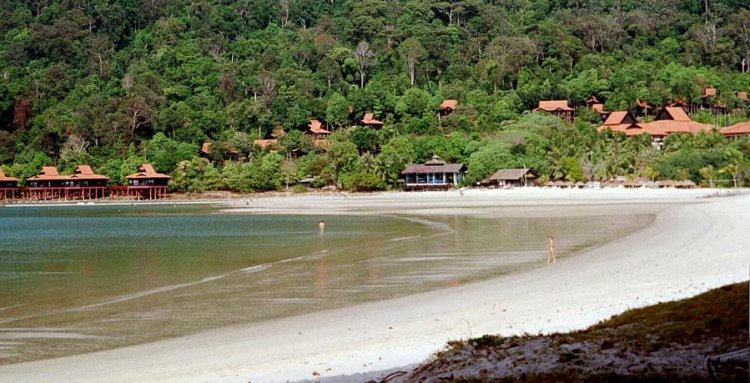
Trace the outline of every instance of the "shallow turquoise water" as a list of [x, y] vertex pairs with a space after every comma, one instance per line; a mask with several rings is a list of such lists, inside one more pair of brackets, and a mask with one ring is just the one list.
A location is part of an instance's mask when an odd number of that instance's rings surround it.
[[[167, 205], [89, 206], [0, 208], [0, 364], [110, 348], [196, 332], [205, 329], [275, 318], [457, 285], [545, 264], [547, 233], [556, 233], [559, 258], [637, 229], [650, 221], [651, 216], [598, 216], [592, 226], [592, 217], [524, 218], [483, 219], [463, 216], [419, 217], [376, 216], [299, 216], [226, 214], [211, 206], [176, 206]], [[324, 236], [318, 233], [318, 222], [323, 217], [328, 224]]]

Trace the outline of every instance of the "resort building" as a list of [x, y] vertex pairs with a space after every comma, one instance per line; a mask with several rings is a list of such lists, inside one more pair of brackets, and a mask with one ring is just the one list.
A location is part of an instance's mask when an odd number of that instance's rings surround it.
[[454, 99], [445, 99], [447, 100], [443, 100], [439, 107], [439, 116], [443, 117], [448, 115], [454, 112], [457, 108], [459, 104], [459, 101]]
[[750, 122], [743, 122], [721, 129], [720, 133], [726, 137], [731, 137], [735, 138], [740, 137], [746, 137], [750, 138]]
[[465, 164], [449, 164], [444, 161], [435, 155], [432, 159], [422, 164], [409, 164], [401, 173], [404, 178], [406, 190], [432, 190], [447, 189], [458, 185], [462, 180], [466, 170]]
[[534, 112], [543, 111], [557, 116], [569, 122], [573, 122], [574, 118], [574, 112], [575, 110], [568, 105], [568, 101], [564, 100], [547, 100], [545, 101], [539, 101], [539, 106], [533, 110]]
[[492, 187], [506, 188], [513, 187], [519, 187], [533, 185], [535, 181], [538, 177], [537, 173], [530, 169], [500, 169], [489, 177], [482, 181], [482, 184]]
[[72, 199], [94, 199], [104, 197], [107, 190], [108, 177], [94, 173], [90, 166], [86, 165], [80, 165], [75, 170], [74, 174], [69, 176], [60, 175], [56, 167], [50, 166], [43, 166], [39, 175], [31, 177], [27, 179], [28, 192], [28, 197], [34, 199], [53, 199], [57, 198]]
[[694, 134], [700, 131], [710, 132], [714, 128], [713, 125], [692, 121], [683, 108], [679, 107], [664, 107], [656, 116], [655, 121], [648, 123], [639, 123], [631, 113], [626, 111], [612, 112], [609, 117], [602, 126], [597, 129], [600, 132], [607, 130], [618, 132], [631, 136], [645, 133], [651, 136], [654, 148], [661, 149], [665, 137], [671, 134]]
[[156, 172], [151, 164], [143, 164], [138, 167], [138, 172], [127, 176], [126, 179], [128, 184], [126, 190], [127, 195], [149, 200], [161, 198], [167, 194], [168, 184], [171, 177], [167, 175]]
[[18, 179], [13, 177], [9, 177], [5, 175], [1, 167], [0, 168], [0, 198], [3, 200], [13, 198], [17, 195], [18, 191]]
[[373, 113], [366, 113], [361, 121], [361, 123], [365, 126], [370, 127], [375, 129], [379, 129], [385, 124], [375, 118]]

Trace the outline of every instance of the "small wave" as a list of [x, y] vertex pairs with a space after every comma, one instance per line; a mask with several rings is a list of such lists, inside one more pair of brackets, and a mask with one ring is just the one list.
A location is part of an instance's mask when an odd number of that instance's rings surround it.
[[432, 228], [449, 231], [453, 231], [449, 224], [441, 222], [431, 221], [426, 219], [414, 217], [403, 217], [405, 220], [421, 224]]
[[421, 236], [410, 236], [406, 237], [399, 237], [391, 239], [385, 242], [396, 242], [409, 240], [414, 239], [421, 238]]
[[298, 261], [304, 260], [305, 257], [303, 256], [299, 256], [301, 257], [297, 257], [288, 259], [286, 259], [276, 262], [279, 263], [285, 263], [289, 262]]
[[271, 268], [271, 265], [266, 265], [260, 264], [262, 265], [258, 265], [249, 267], [242, 269], [243, 272], [250, 273], [254, 273], [263, 271], [268, 269]]

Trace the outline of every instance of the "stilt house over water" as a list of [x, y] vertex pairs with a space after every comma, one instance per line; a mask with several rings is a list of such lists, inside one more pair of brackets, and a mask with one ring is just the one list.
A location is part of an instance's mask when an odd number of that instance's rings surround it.
[[13, 177], [9, 177], [5, 175], [1, 167], [0, 169], [0, 199], [4, 200], [8, 199], [13, 198], [17, 195], [18, 191], [18, 179]]
[[462, 180], [466, 170], [465, 164], [449, 164], [444, 161], [435, 155], [432, 159], [423, 164], [409, 164], [401, 173], [404, 178], [406, 190], [435, 190], [448, 189], [458, 185]]
[[107, 190], [108, 177], [94, 173], [90, 166], [86, 165], [79, 165], [75, 170], [74, 174], [69, 176], [60, 175], [56, 167], [52, 166], [43, 166], [40, 174], [27, 179], [28, 191], [28, 197], [34, 199], [54, 199], [58, 198], [71, 199], [95, 199], [104, 197]]
[[161, 198], [167, 194], [168, 184], [171, 177], [161, 173], [156, 172], [151, 164], [143, 164], [138, 167], [138, 172], [127, 176], [127, 195], [149, 200]]

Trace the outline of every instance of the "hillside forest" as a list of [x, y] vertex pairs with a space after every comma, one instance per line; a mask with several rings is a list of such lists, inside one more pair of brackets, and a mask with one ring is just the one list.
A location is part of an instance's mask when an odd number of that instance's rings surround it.
[[[585, 100], [595, 95], [609, 111], [633, 109], [639, 99], [657, 107], [678, 99], [700, 105], [706, 88], [716, 88], [715, 100], [732, 112], [717, 114], [698, 109], [690, 118], [722, 127], [747, 119], [748, 106], [736, 93], [750, 91], [750, 10], [745, 0], [242, 0], [3, 0], [0, 7], [0, 163], [6, 174], [24, 179], [38, 173], [42, 165], [55, 165], [68, 174], [79, 164], [88, 164], [118, 185], [144, 161], [172, 176], [172, 190], [194, 192], [209, 190], [260, 191], [290, 187], [309, 175], [317, 186], [333, 185], [348, 190], [399, 189], [399, 172], [409, 163], [422, 163], [434, 156], [468, 165], [465, 184], [474, 184], [499, 168], [533, 168], [546, 180], [606, 180], [615, 177], [689, 180], [720, 186], [746, 185], [750, 179], [750, 143], [747, 138], [727, 139], [718, 133], [670, 134], [661, 150], [653, 149], [650, 137], [597, 132], [601, 116], [585, 107]], [[568, 100], [577, 110], [574, 124], [546, 114], [529, 112], [542, 100]], [[318, 119], [333, 133], [325, 147], [315, 146], [306, 131], [310, 119]], [[438, 107], [444, 99], [460, 100], [455, 113], [440, 117]], [[357, 125], [367, 112], [385, 123], [380, 130]], [[253, 140], [279, 136], [277, 146], [260, 150]], [[204, 142], [211, 143], [209, 153], [199, 154]]]

